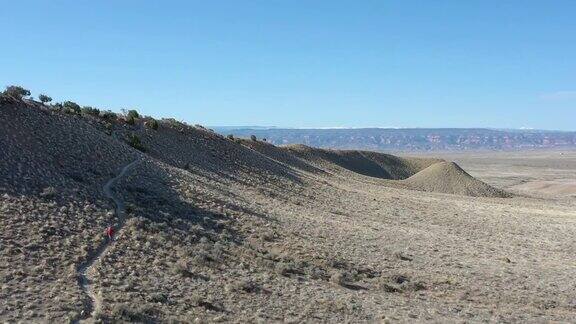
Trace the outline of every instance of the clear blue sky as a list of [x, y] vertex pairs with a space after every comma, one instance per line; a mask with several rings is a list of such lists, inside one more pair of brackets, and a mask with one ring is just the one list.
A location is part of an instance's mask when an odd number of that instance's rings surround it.
[[137, 108], [145, 114], [210, 125], [270, 125], [290, 127], [369, 126], [424, 127], [475, 127], [530, 128], [576, 130], [576, 0], [490, 0], [302, 1], [290, 0], [234, 1], [92, 1], [3, 1], [0, 11], [0, 85], [19, 84], [30, 88], [34, 96], [43, 91], [57, 100], [68, 100], [118, 111], [122, 108]]

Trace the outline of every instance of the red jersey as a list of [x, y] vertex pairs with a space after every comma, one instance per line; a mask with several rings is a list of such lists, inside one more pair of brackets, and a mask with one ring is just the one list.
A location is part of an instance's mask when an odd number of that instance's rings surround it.
[[110, 237], [112, 237], [114, 234], [114, 228], [111, 226], [110, 226], [106, 228], [106, 234]]

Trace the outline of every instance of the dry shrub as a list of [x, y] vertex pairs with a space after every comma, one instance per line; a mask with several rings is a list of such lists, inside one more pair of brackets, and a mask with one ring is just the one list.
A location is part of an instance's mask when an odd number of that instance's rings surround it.
[[180, 259], [173, 265], [173, 269], [175, 273], [184, 277], [190, 277], [193, 275], [192, 274], [189, 269], [188, 263], [186, 260]]
[[148, 298], [148, 299], [150, 302], [159, 303], [167, 303], [168, 301], [168, 295], [164, 293], [158, 292], [154, 293], [152, 293]]
[[41, 197], [49, 199], [55, 197], [57, 193], [57, 191], [54, 187], [50, 186], [45, 188], [44, 188], [42, 192], [40, 194]]
[[121, 304], [114, 306], [111, 311], [108, 319], [103, 321], [117, 322], [124, 321], [133, 322], [148, 323], [155, 322], [155, 318], [157, 315], [157, 311], [153, 307], [145, 305]]
[[226, 288], [229, 292], [251, 293], [257, 293], [261, 291], [262, 289], [260, 285], [256, 282], [252, 280], [248, 279], [244, 279], [233, 283], [228, 285]]

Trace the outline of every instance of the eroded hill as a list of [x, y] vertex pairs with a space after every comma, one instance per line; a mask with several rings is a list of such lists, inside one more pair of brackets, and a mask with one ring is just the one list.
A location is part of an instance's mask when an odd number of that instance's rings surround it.
[[[159, 322], [189, 321], [329, 321], [489, 321], [566, 321], [574, 317], [574, 304], [574, 241], [567, 239], [575, 232], [573, 206], [520, 197], [501, 199], [508, 194], [473, 178], [455, 164], [435, 159], [402, 158], [374, 152], [322, 150], [303, 146], [278, 147], [264, 142], [225, 138], [202, 127], [193, 127], [171, 120], [160, 120], [157, 127], [150, 127], [151, 120], [142, 116], [131, 121], [124, 118], [65, 113], [43, 105], [2, 97], [0, 104], [0, 214], [2, 248], [0, 252], [0, 319], [7, 321], [64, 321], [83, 320]], [[114, 193], [125, 203], [126, 223], [88, 272], [99, 306], [96, 312], [90, 312], [94, 302], [79, 285], [78, 266], [93, 255], [105, 237], [104, 228], [120, 221], [102, 187], [125, 166], [135, 160], [140, 161], [114, 185]]]

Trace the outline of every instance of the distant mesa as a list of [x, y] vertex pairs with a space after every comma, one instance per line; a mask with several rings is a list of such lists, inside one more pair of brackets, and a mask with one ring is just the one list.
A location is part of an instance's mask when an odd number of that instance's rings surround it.
[[268, 142], [277, 145], [297, 144], [302, 143], [314, 147], [337, 149], [358, 149], [376, 151], [424, 151], [447, 150], [451, 151], [468, 150], [506, 150], [556, 148], [576, 148], [576, 132], [527, 129], [499, 129], [477, 128], [334, 128], [330, 129], [322, 128], [313, 129], [245, 127], [231, 128], [214, 127], [215, 131], [225, 134], [232, 134], [238, 137], [248, 137], [252, 134], [260, 138], [267, 138]]

